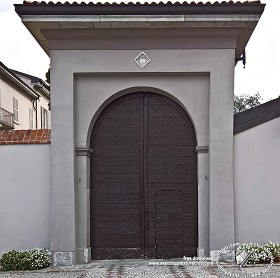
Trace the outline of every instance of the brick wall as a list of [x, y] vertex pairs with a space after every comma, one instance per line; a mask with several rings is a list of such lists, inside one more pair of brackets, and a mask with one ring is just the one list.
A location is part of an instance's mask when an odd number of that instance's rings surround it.
[[0, 145], [25, 144], [50, 144], [51, 142], [51, 130], [46, 129], [40, 130], [18, 130], [0, 131]]

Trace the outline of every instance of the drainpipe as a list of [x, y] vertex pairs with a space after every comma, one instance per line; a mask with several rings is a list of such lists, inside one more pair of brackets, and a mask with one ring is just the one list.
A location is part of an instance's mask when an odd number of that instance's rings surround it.
[[40, 96], [37, 92], [38, 92], [38, 90], [43, 88], [43, 85], [39, 83], [37, 83], [33, 84], [35, 83], [32, 84], [35, 91], [38, 96], [36, 96], [38, 97], [34, 99], [32, 103], [33, 103], [33, 108], [36, 112], [35, 125], [37, 131], [38, 128], [38, 102], [36, 102], [41, 100], [39, 100]]
[[39, 100], [40, 96], [39, 96], [32, 101], [33, 107], [33, 108], [35, 111], [35, 127], [36, 131], [38, 129], [38, 125], [37, 110], [37, 105], [38, 107], [37, 102]]

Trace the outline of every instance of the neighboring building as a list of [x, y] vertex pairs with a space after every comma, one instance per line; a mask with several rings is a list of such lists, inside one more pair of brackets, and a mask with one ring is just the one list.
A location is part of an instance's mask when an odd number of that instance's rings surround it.
[[[50, 86], [40, 78], [24, 73], [14, 70], [10, 70], [13, 72], [26, 84], [36, 92], [39, 96], [39, 97], [34, 104], [34, 108], [33, 123], [33, 128], [31, 128], [32, 126], [31, 121], [30, 124], [30, 129], [45, 129], [50, 129], [51, 127], [50, 96]], [[32, 115], [30, 111], [30, 119], [32, 119]]]
[[49, 129], [51, 126], [50, 98], [49, 86], [42, 80], [36, 77], [7, 68], [4, 64], [0, 62], [0, 130], [9, 130], [13, 129], [17, 130], [32, 129]]
[[[240, 177], [235, 177], [234, 156], [238, 160], [241, 154], [236, 154], [234, 149], [233, 118], [234, 69], [265, 7], [260, 1], [219, 1], [203, 4], [199, 2], [135, 4], [53, 3], [24, 1], [22, 5], [14, 5], [22, 21], [51, 59], [52, 107], [52, 126], [51, 145], [47, 144], [35, 146], [1, 146], [1, 156], [4, 162], [21, 153], [15, 162], [22, 169], [16, 178], [31, 169], [19, 185], [9, 173], [5, 173], [6, 192], [10, 192], [9, 199], [20, 200], [21, 204], [13, 207], [14, 218], [2, 213], [8, 223], [0, 238], [5, 244], [5, 249], [12, 245], [32, 247], [35, 242], [51, 249], [55, 265], [86, 263], [92, 259], [109, 258], [164, 258], [216, 254], [222, 248], [236, 242], [236, 238], [250, 238], [252, 232], [248, 227], [251, 219], [256, 219], [253, 208], [244, 211], [247, 198], [253, 204], [251, 197], [254, 192], [257, 201], [263, 196], [261, 188], [244, 191], [242, 178], [246, 174], [239, 172]], [[279, 239], [273, 229], [279, 222], [266, 219], [265, 223], [271, 228], [259, 227], [259, 240], [265, 241]], [[35, 163], [40, 165], [40, 171], [47, 172], [50, 179], [43, 179], [32, 170]], [[23, 154], [42, 149], [36, 160], [26, 159]], [[274, 214], [278, 207], [275, 203], [277, 188], [273, 187], [274, 201], [269, 213]], [[31, 194], [36, 203], [22, 204]], [[241, 141], [244, 134], [255, 135], [248, 130], [236, 135]], [[266, 198], [261, 206], [265, 207], [270, 201]], [[253, 170], [256, 160], [251, 160]], [[235, 181], [240, 182], [236, 191]], [[18, 224], [21, 230], [13, 229]], [[244, 179], [249, 183], [250, 175]]]

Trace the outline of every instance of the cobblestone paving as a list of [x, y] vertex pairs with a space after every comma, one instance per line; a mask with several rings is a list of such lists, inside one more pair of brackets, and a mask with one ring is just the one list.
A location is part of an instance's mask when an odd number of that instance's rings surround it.
[[115, 261], [101, 261], [82, 266], [66, 267], [58, 268], [52, 267], [38, 271], [0, 272], [0, 278], [80, 278], [143, 278], [211, 278], [250, 277], [273, 278], [280, 278], [280, 264], [272, 266], [266, 274], [259, 275], [261, 271], [265, 270], [268, 266], [247, 267], [241, 270], [237, 267], [233, 265], [222, 265], [222, 270], [217, 267], [217, 265], [204, 266], [194, 265], [173, 265], [169, 262], [165, 265], [153, 265], [149, 264], [149, 261], [139, 260], [117, 260]]

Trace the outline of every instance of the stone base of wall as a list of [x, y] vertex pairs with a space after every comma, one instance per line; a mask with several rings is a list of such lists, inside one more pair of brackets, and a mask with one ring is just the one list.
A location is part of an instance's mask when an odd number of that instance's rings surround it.
[[84, 249], [81, 248], [79, 249], [75, 252], [70, 251], [68, 252], [52, 252], [52, 265], [55, 266], [71, 266], [77, 264], [87, 264], [91, 262], [91, 247]]
[[68, 252], [52, 252], [52, 262], [53, 266], [71, 266], [75, 264], [75, 252], [71, 252], [72, 251]]
[[77, 250], [76, 255], [76, 264], [87, 264], [91, 262], [91, 248], [89, 247], [90, 248], [82, 249], [82, 248]]
[[203, 249], [197, 248], [197, 257], [205, 257], [205, 249]]
[[215, 261], [229, 263], [234, 263], [235, 261], [235, 250], [223, 250], [225, 251], [217, 250], [214, 250], [210, 251], [210, 254], [212, 261]]

